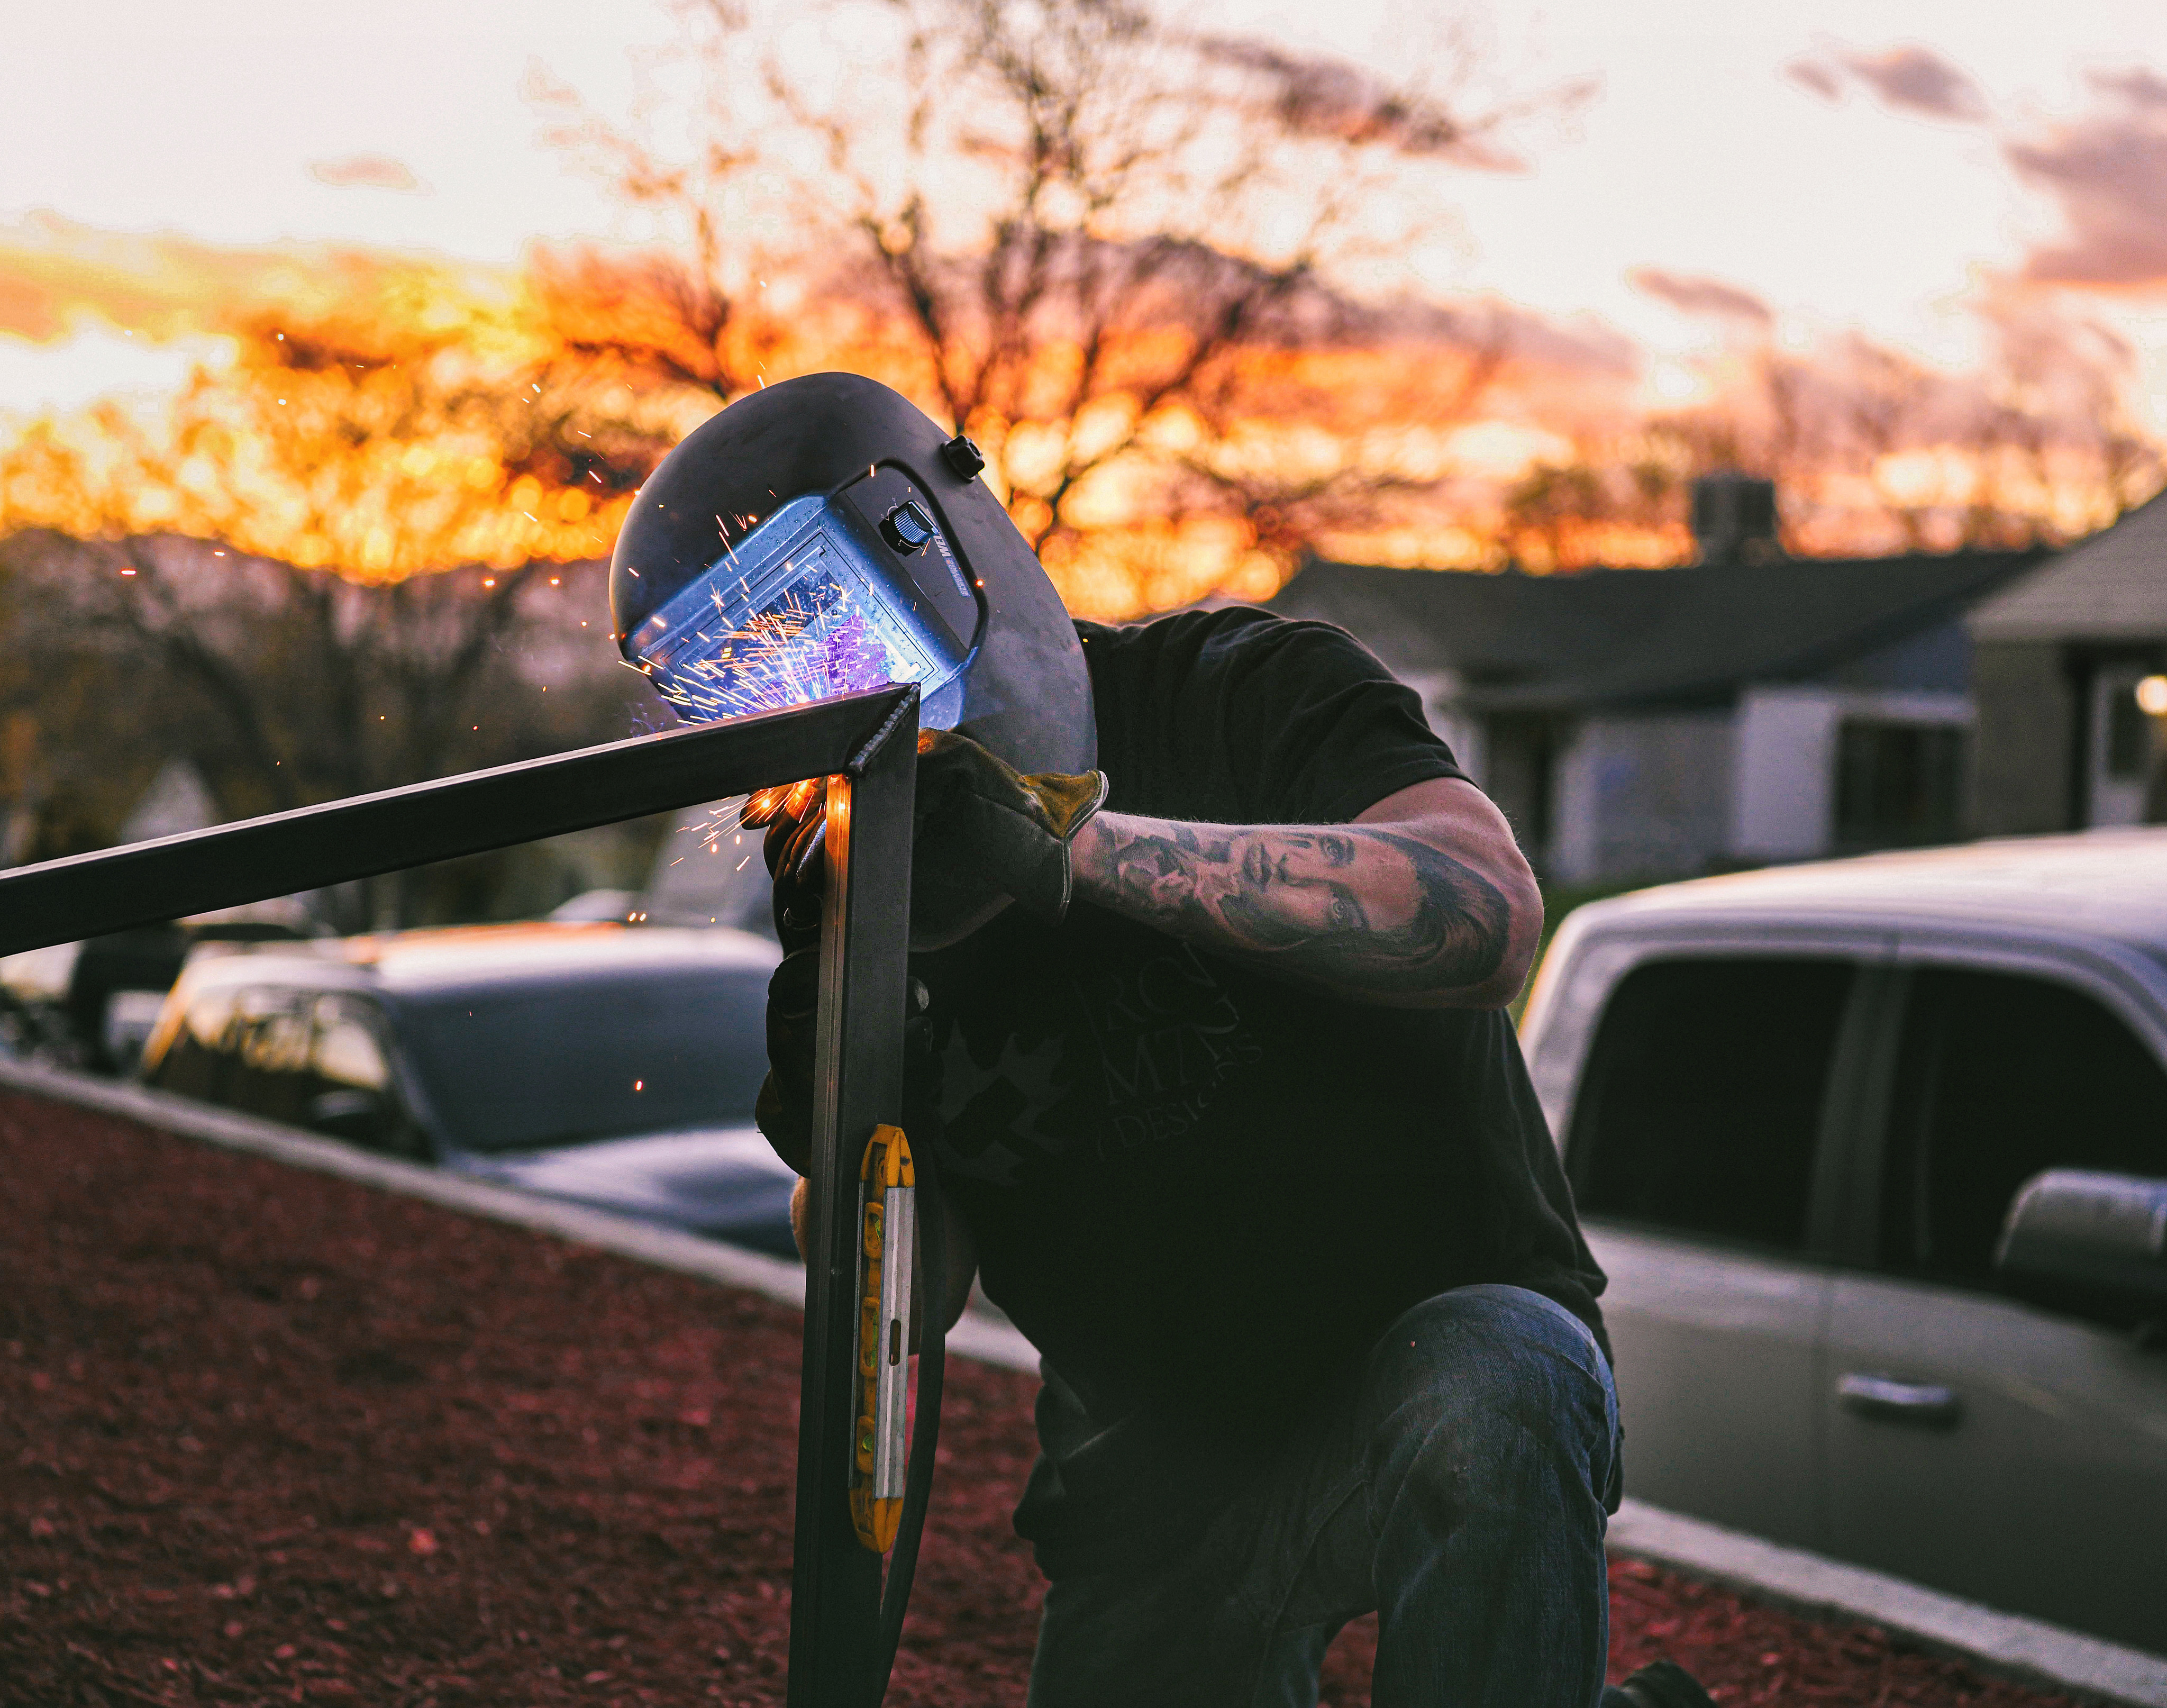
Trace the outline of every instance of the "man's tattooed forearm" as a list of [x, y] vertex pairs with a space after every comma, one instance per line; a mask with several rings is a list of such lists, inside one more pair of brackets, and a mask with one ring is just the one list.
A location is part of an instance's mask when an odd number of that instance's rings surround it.
[[1103, 820], [1091, 868], [1078, 876], [1121, 911], [1251, 957], [1267, 957], [1286, 972], [1343, 988], [1404, 993], [1478, 986], [1498, 972], [1507, 952], [1511, 908], [1502, 893], [1481, 873], [1428, 844], [1379, 826], [1232, 828], [1110, 816]]

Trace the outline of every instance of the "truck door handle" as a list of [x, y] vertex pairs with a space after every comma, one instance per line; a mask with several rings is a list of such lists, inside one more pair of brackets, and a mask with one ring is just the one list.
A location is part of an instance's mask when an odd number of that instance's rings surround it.
[[1946, 1385], [1908, 1383], [1880, 1375], [1855, 1372], [1844, 1374], [1837, 1382], [1837, 1392], [1843, 1407], [1866, 1418], [1938, 1428], [1953, 1427], [1960, 1419], [1961, 1403], [1958, 1392]]

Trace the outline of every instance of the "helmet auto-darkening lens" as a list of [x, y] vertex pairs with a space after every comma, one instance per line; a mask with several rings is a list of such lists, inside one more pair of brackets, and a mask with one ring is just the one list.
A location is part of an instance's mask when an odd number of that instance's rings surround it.
[[[967, 655], [920, 614], [906, 578], [823, 497], [811, 495], [788, 501], [651, 616], [632, 649], [654, 687], [687, 716], [709, 719], [784, 708], [894, 682], [916, 682], [926, 695], [928, 720], [954, 713], [939, 697], [959, 675]], [[925, 507], [907, 501], [896, 509], [910, 511], [927, 544], [937, 538]]]

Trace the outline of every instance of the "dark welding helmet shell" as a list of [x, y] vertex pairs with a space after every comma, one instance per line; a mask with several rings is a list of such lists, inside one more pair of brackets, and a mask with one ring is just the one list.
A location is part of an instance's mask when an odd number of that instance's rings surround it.
[[[1023, 772], [1089, 772], [1096, 764], [1095, 725], [1089, 676], [1073, 624], [1036, 556], [966, 454], [946, 455], [950, 437], [901, 394], [864, 376], [824, 372], [787, 380], [743, 396], [696, 429], [664, 459], [638, 492], [612, 553], [609, 586], [613, 629], [627, 661], [638, 664], [644, 631], [678, 593], [710, 572], [753, 527], [792, 500], [820, 495], [861, 524], [853, 531], [875, 545], [898, 597], [917, 601], [920, 621], [936, 619], [968, 655], [956, 727]], [[914, 547], [907, 501], [927, 512], [953, 549], [968, 589], [935, 550]]]

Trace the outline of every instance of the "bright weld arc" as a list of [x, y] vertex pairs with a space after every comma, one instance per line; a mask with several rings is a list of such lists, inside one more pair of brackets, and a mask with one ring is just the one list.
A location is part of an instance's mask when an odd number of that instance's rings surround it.
[[775, 609], [761, 612], [723, 642], [713, 656], [695, 660], [657, 682], [666, 698], [696, 716], [718, 719], [788, 708], [881, 684], [893, 679], [894, 671], [871, 625], [853, 608], [847, 591], [824, 612], [810, 608], [795, 589]]

